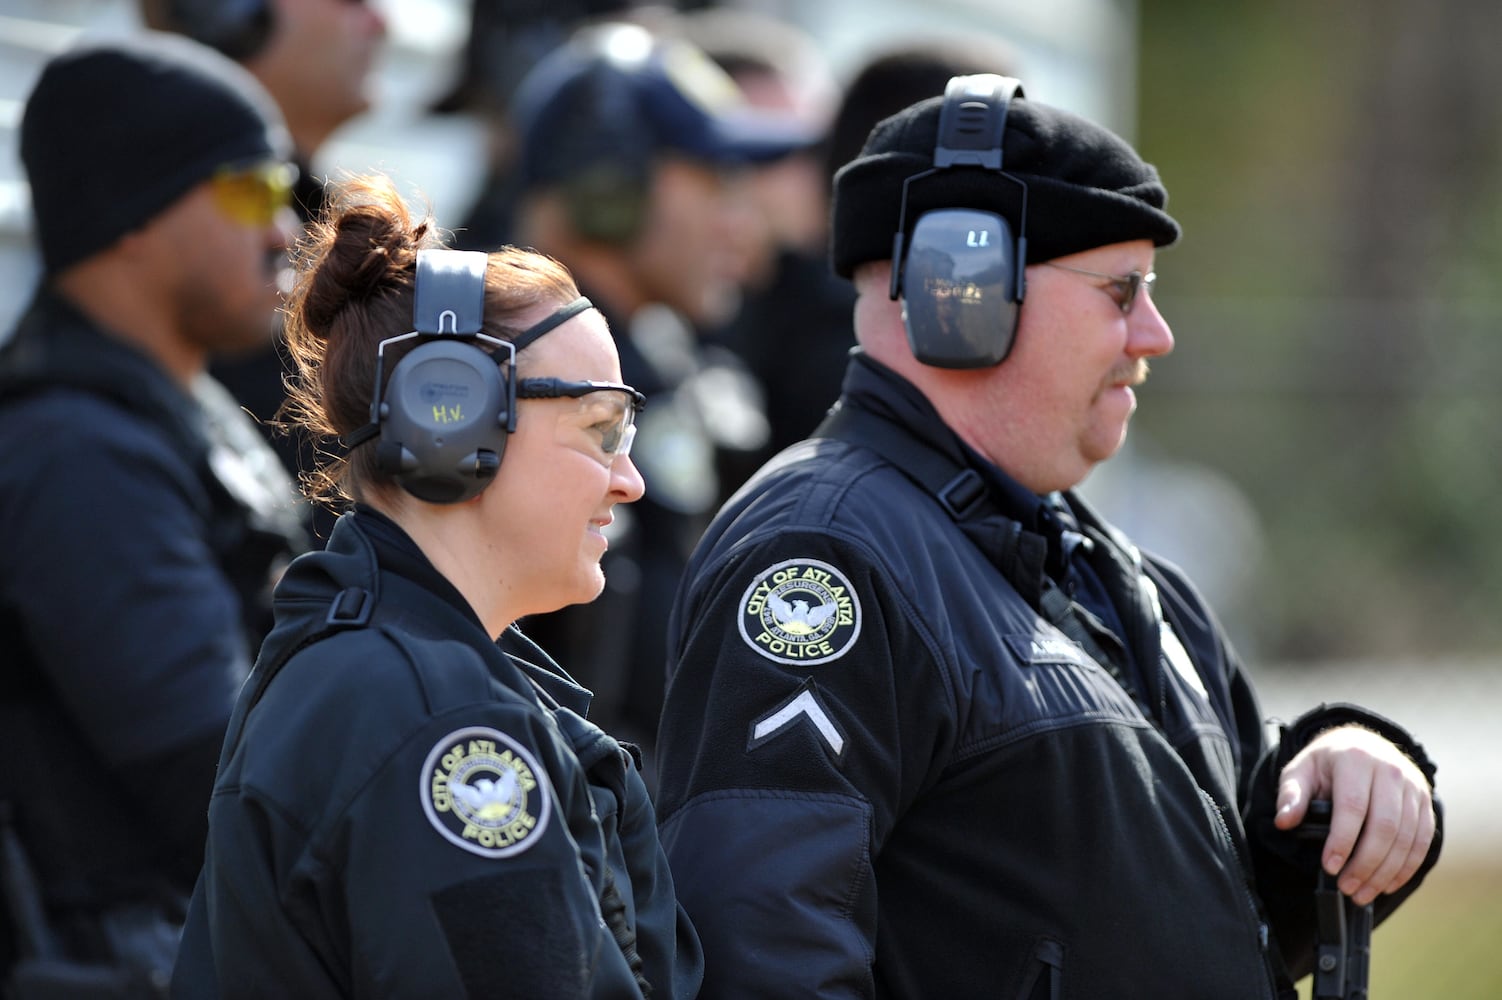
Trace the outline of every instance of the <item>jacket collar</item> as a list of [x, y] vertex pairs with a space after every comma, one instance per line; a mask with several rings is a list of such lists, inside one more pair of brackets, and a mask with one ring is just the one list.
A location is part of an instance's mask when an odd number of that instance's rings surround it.
[[999, 511], [1029, 530], [1047, 534], [1053, 525], [1049, 516], [1050, 498], [1041, 497], [1023, 486], [1002, 469], [964, 442], [943, 420], [929, 399], [915, 386], [892, 369], [873, 359], [862, 350], [856, 349], [851, 356], [842, 389], [842, 397], [847, 404], [858, 406], [901, 425], [926, 445], [942, 453], [954, 464], [974, 470], [981, 478]]
[[[482, 621], [459, 591], [437, 569], [408, 534], [397, 523], [373, 507], [358, 503], [353, 510], [339, 518], [324, 549], [296, 559], [277, 588], [278, 630], [311, 634], [325, 627], [328, 611], [344, 592], [364, 591], [375, 601], [383, 597], [382, 588], [399, 587], [407, 607], [420, 600], [427, 609], [419, 619], [435, 621], [439, 629], [485, 628]], [[496, 641], [501, 651], [542, 691], [553, 705], [569, 708], [581, 716], [587, 714], [592, 694], [577, 683], [514, 623]], [[420, 616], [405, 619], [410, 627], [416, 624]]]

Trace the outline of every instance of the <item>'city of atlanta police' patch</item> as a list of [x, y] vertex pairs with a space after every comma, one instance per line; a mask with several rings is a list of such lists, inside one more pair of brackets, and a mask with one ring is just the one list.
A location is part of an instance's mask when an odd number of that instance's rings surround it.
[[812, 665], [837, 659], [849, 650], [860, 633], [860, 601], [846, 578], [830, 564], [810, 559], [792, 559], [777, 564], [756, 575], [742, 599], [738, 627], [743, 638], [758, 653], [777, 662], [796, 665]]
[[446, 839], [464, 849], [485, 857], [502, 858], [527, 850], [545, 830], [550, 815], [551, 795], [547, 778], [530, 753], [505, 734], [491, 728], [473, 727], [455, 731], [438, 742], [427, 756], [420, 782], [421, 803], [429, 822]]

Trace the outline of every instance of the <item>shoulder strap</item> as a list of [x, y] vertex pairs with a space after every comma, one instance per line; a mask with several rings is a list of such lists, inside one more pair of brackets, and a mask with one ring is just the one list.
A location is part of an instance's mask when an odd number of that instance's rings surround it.
[[919, 440], [910, 430], [873, 412], [842, 404], [836, 406], [814, 432], [813, 437], [835, 439], [873, 451], [924, 489], [992, 562], [1030, 606], [1041, 611], [1046, 574], [1043, 569], [1048, 543], [1004, 514], [978, 472]]
[[928, 492], [957, 523], [992, 514], [1001, 515], [977, 471], [955, 461], [940, 451], [925, 445], [903, 426], [864, 409], [841, 404], [836, 406], [813, 433], [814, 437], [838, 439], [876, 452]]
[[337, 594], [331, 602], [323, 624], [287, 647], [283, 653], [261, 665], [253, 672], [246, 683], [251, 685], [248, 695], [238, 702], [228, 726], [219, 764], [221, 773], [237, 747], [250, 712], [260, 701], [274, 678], [291, 658], [308, 647], [338, 632], [368, 626], [375, 602], [373, 594], [361, 587], [349, 587]]

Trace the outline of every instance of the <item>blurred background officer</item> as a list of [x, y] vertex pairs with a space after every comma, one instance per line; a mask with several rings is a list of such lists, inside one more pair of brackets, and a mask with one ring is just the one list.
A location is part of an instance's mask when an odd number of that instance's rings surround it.
[[700, 979], [699, 944], [677, 904], [637, 759], [585, 717], [590, 696], [512, 626], [522, 616], [596, 598], [604, 587], [605, 530], [617, 512], [642, 496], [643, 484], [630, 456], [640, 395], [623, 382], [616, 348], [604, 321], [555, 260], [513, 247], [490, 253], [444, 251], [433, 220], [412, 216], [389, 181], [356, 177], [303, 245], [286, 328], [298, 370], [296, 409], [313, 434], [340, 434], [351, 444], [345, 460], [331, 464], [319, 495], [355, 504], [336, 524], [326, 548], [296, 561], [276, 590], [276, 621], [231, 722], [210, 811], [209, 844], [172, 984], [182, 997], [544, 997], [565, 1000], [693, 997]]
[[484, 130], [486, 155], [479, 187], [454, 237], [459, 245], [482, 250], [504, 244], [513, 237], [515, 203], [521, 188], [516, 168], [519, 141], [511, 115], [511, 104], [516, 87], [540, 59], [564, 43], [572, 33], [585, 23], [612, 19], [628, 20], [644, 4], [629, 0], [469, 0], [469, 27], [464, 36], [463, 62], [456, 80], [430, 108], [437, 115], [474, 114]]
[[322, 206], [322, 182], [310, 169], [314, 157], [338, 128], [370, 107], [372, 74], [386, 28], [382, 14], [366, 0], [140, 0], [142, 19], [149, 28], [180, 33], [212, 47], [243, 65], [264, 87], [280, 109], [293, 145], [293, 157], [301, 169], [297, 191], [299, 215], [306, 221]]
[[711, 332], [712, 340], [729, 348], [746, 363], [764, 388], [770, 431], [767, 453], [775, 453], [810, 434], [839, 395], [847, 353], [854, 344], [849, 324], [856, 296], [850, 284], [830, 271], [828, 255], [829, 186], [837, 169], [858, 153], [872, 127], [885, 117], [939, 90], [951, 76], [983, 72], [1013, 74], [1017, 56], [1001, 38], [979, 31], [963, 36], [927, 35], [924, 39], [885, 48], [860, 65], [843, 89], [836, 85], [812, 38], [792, 24], [742, 9], [707, 8], [682, 15], [683, 30], [735, 79], [749, 101], [795, 114], [823, 137], [817, 145], [751, 171], [752, 207], [762, 214], [763, 224], [747, 226], [752, 251], [739, 305], [728, 322]]
[[[175, 36], [149, 36], [66, 51], [47, 65], [26, 104], [19, 148], [31, 185], [44, 279], [0, 359], [0, 525], [8, 543], [0, 574], [0, 759], [5, 760], [0, 792], [10, 819], [6, 854], [5, 882], [13, 905], [4, 916], [7, 960], [52, 958], [99, 964], [101, 975], [165, 982], [183, 904], [202, 856], [207, 797], [233, 697], [268, 624], [270, 585], [302, 544], [289, 480], [259, 434], [205, 372], [211, 355], [264, 347], [273, 332], [276, 267], [286, 244], [285, 218], [294, 171], [276, 108], [248, 73], [207, 48]], [[51, 973], [33, 961], [15, 969], [20, 996]], [[38, 891], [30, 908], [14, 892], [30, 869]]]
[[[305, 223], [322, 208], [324, 181], [313, 169], [314, 160], [333, 132], [371, 107], [373, 73], [386, 31], [385, 19], [375, 6], [365, 0], [140, 0], [142, 18], [149, 27], [180, 33], [212, 47], [243, 65], [264, 87], [278, 106], [291, 138], [293, 160], [299, 171], [293, 199], [299, 218]], [[273, 342], [243, 356], [215, 360], [210, 371], [256, 419], [291, 474], [310, 471], [315, 463], [311, 443], [281, 431], [274, 423], [284, 398], [283, 377], [291, 368], [280, 333]], [[332, 520], [315, 505], [304, 510], [318, 537], [325, 535]]]
[[838, 90], [832, 72], [813, 36], [790, 22], [747, 9], [708, 7], [684, 13], [678, 20], [680, 30], [733, 78], [750, 104], [798, 122], [820, 140], [783, 158], [750, 167], [745, 174], [742, 218], [734, 230], [742, 255], [738, 303], [725, 321], [707, 332], [707, 339], [730, 350], [748, 366], [764, 391], [770, 436], [761, 459], [808, 435], [837, 397], [850, 337], [848, 286], [829, 270], [826, 241], [828, 209], [822, 150]]
[[611, 324], [626, 379], [648, 396], [634, 455], [648, 486], [648, 497], [621, 519], [607, 562], [611, 584], [599, 603], [523, 624], [569, 669], [583, 672], [597, 694], [596, 715], [633, 738], [651, 742], [661, 699], [666, 614], [686, 556], [717, 503], [747, 475], [769, 432], [757, 383], [733, 354], [705, 349], [697, 334], [727, 317], [738, 301], [739, 258], [734, 237], [743, 167], [784, 156], [813, 139], [797, 122], [749, 108], [731, 79], [688, 41], [659, 36], [636, 24], [609, 22], [586, 27], [539, 63], [517, 88], [512, 115], [521, 141], [519, 167], [522, 188], [514, 240], [562, 259]]

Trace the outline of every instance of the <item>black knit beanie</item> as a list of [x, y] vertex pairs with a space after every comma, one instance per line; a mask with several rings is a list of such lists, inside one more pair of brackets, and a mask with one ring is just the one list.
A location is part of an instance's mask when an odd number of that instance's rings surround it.
[[[1168, 197], [1155, 169], [1140, 158], [1130, 145], [1109, 130], [1062, 110], [1017, 97], [1009, 103], [1002, 145], [1004, 170], [1027, 184], [1027, 257], [1030, 264], [1118, 242], [1147, 238], [1160, 247], [1177, 241], [1180, 226], [1163, 210]], [[835, 175], [830, 257], [837, 273], [848, 278], [859, 263], [890, 258], [899, 221], [904, 180], [932, 167], [943, 98], [930, 98], [876, 124], [860, 154]], [[1019, 225], [1022, 192], [1017, 185], [982, 167], [949, 167], [909, 186], [905, 236], [910, 237], [918, 216], [932, 208], [968, 208], [996, 212], [1008, 220], [1015, 231]]]
[[20, 154], [27, 173], [44, 269], [49, 276], [107, 247], [152, 218], [223, 165], [287, 156], [291, 147], [274, 104], [249, 72], [216, 52], [181, 36], [145, 31], [126, 38], [93, 43], [67, 51], [48, 62], [27, 101], [20, 129]]

